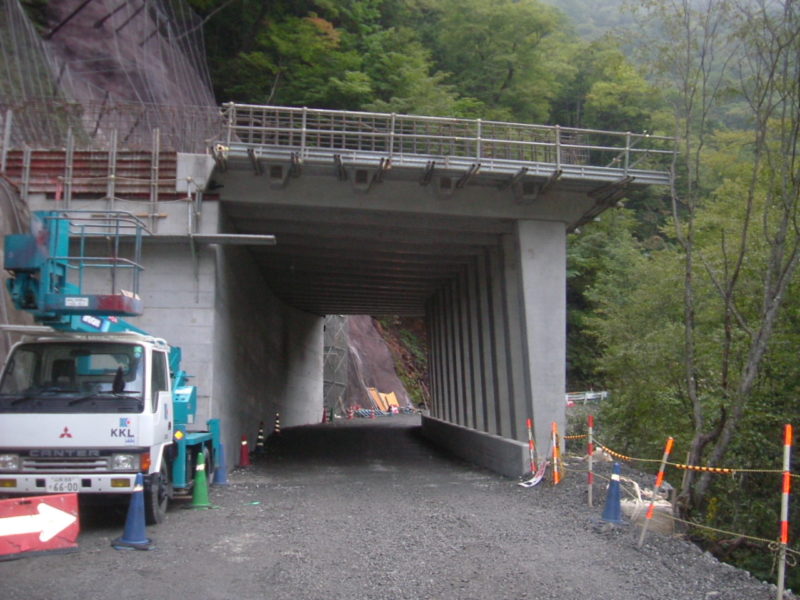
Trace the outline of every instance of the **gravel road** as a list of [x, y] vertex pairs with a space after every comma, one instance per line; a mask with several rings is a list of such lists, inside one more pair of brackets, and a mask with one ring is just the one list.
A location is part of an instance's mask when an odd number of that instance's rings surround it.
[[124, 513], [83, 509], [78, 553], [32, 556], [0, 563], [1, 596], [6, 600], [174, 599], [225, 600], [287, 599], [471, 599], [526, 598], [542, 600], [664, 600], [773, 600], [776, 589], [722, 563], [681, 540], [650, 533], [642, 550], [637, 548], [638, 530], [632, 526], [610, 526], [599, 521], [605, 493], [597, 489], [598, 509], [585, 506], [585, 475], [571, 472], [559, 487], [546, 483], [526, 490], [513, 481], [446, 457], [419, 438], [418, 417], [397, 416], [288, 429], [268, 440], [267, 455], [255, 458], [253, 467], [232, 471], [228, 486], [211, 487], [212, 510], [191, 510], [176, 505], [164, 524], [147, 529], [156, 544], [153, 551], [116, 551], [109, 544], [122, 533]]

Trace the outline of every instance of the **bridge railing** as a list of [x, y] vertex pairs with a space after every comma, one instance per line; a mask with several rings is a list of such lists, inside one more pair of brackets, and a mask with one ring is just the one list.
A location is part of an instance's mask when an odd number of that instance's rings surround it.
[[301, 157], [319, 150], [380, 155], [392, 159], [405, 156], [454, 157], [485, 164], [497, 161], [516, 163], [547, 163], [557, 170], [573, 166], [612, 169], [623, 175], [647, 171], [664, 176], [669, 172], [673, 142], [672, 138], [627, 132], [620, 132], [468, 119], [253, 105], [229, 103], [222, 106], [227, 144], [243, 144], [256, 147], [281, 147], [295, 149]]

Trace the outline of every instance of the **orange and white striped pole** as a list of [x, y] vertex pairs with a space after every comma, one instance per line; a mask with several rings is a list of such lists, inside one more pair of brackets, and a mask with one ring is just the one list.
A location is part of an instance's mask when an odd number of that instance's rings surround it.
[[558, 437], [558, 426], [556, 422], [552, 422], [552, 436], [553, 480], [553, 484], [555, 485], [559, 484], [561, 480], [560, 461], [560, 449]]
[[593, 507], [593, 486], [594, 482], [593, 463], [594, 444], [593, 439], [594, 417], [593, 415], [588, 415], [588, 424], [587, 428], [588, 432], [588, 442], [587, 446], [588, 456], [588, 506]]
[[653, 491], [653, 497], [650, 503], [641, 532], [638, 545], [641, 548], [643, 544], [647, 529], [654, 513], [656, 496], [663, 485], [666, 463], [671, 452], [674, 442], [673, 438], [669, 437], [667, 441]]
[[780, 526], [780, 539], [777, 584], [777, 600], [783, 600], [785, 577], [786, 552], [788, 544], [789, 531], [788, 512], [789, 500], [791, 484], [791, 454], [793, 439], [793, 428], [791, 424], [786, 424], [784, 430], [783, 476], [782, 481], [782, 488]]
[[529, 444], [529, 455], [531, 475], [536, 475], [538, 461], [536, 455], [536, 449], [535, 442], [533, 434], [533, 426], [532, 419], [528, 417], [527, 422], [527, 429]]

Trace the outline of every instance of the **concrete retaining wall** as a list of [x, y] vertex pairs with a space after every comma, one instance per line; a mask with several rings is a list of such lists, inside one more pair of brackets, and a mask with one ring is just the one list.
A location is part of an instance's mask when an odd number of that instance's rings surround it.
[[282, 427], [320, 422], [322, 412], [323, 390], [323, 319], [294, 309], [284, 304], [270, 291], [246, 248], [240, 247], [219, 247], [216, 251], [216, 269], [214, 319], [214, 415], [222, 419], [228, 467], [234, 466], [238, 460], [239, 443], [242, 435], [246, 435], [252, 450], [259, 424], [263, 420], [267, 435], [273, 430], [275, 415], [279, 413]]
[[457, 456], [467, 461], [509, 477], [518, 477], [529, 470], [529, 458], [527, 445], [517, 441], [467, 428], [430, 417], [423, 416], [422, 421], [422, 432], [430, 441]]

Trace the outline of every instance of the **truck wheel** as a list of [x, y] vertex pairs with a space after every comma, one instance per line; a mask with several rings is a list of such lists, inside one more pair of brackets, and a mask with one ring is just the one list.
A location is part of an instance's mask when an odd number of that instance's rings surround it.
[[162, 461], [160, 472], [156, 474], [152, 475], [150, 488], [145, 493], [145, 517], [147, 525], [152, 525], [161, 523], [165, 520], [169, 501], [172, 494], [168, 467], [166, 461]]

